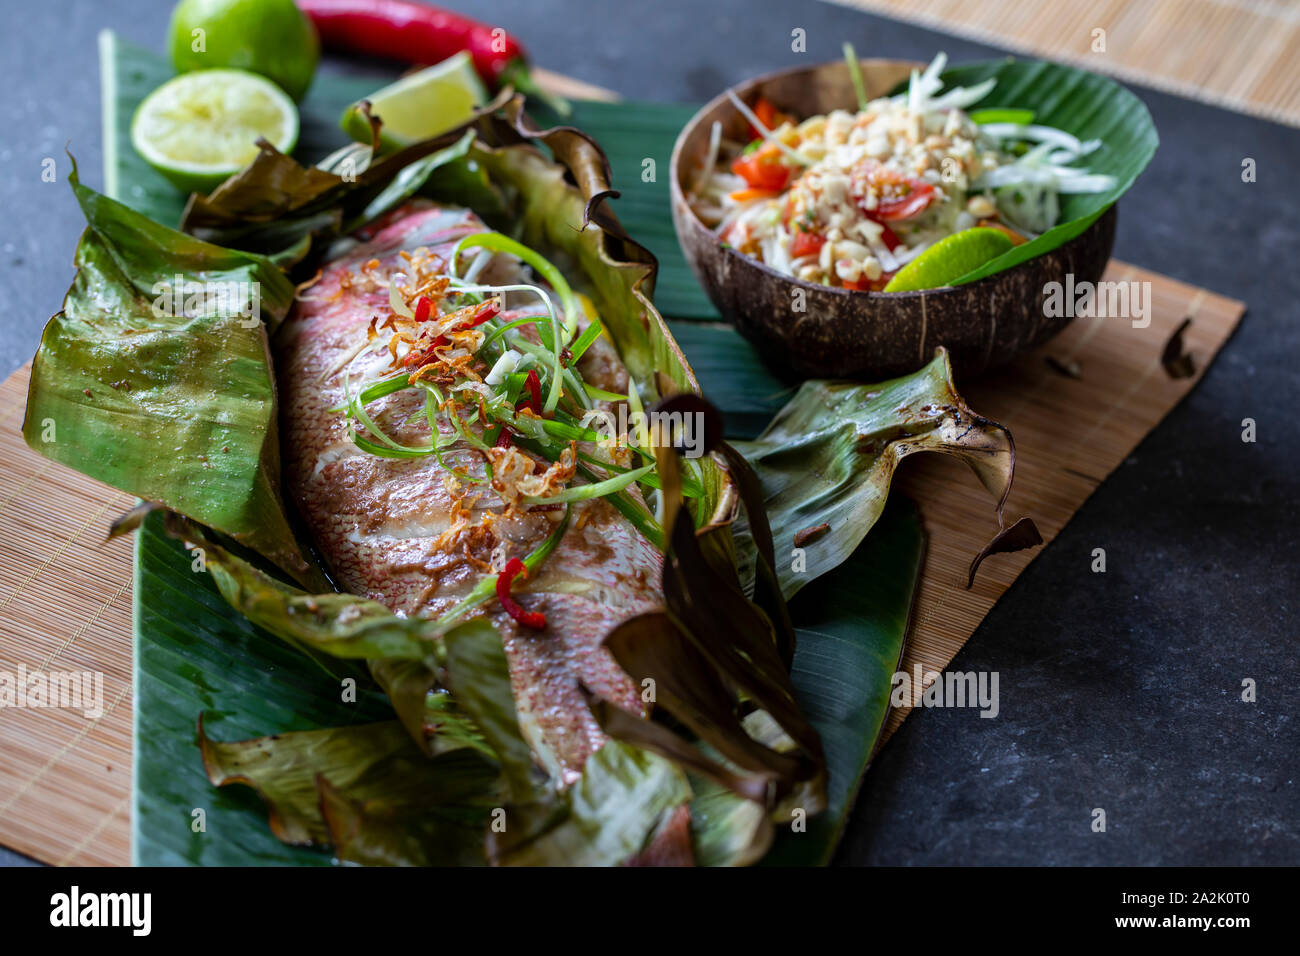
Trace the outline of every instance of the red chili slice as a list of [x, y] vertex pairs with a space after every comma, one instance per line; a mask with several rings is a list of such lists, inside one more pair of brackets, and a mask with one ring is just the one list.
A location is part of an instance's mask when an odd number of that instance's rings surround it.
[[543, 630], [546, 626], [546, 618], [542, 612], [527, 611], [512, 598], [510, 591], [513, 580], [521, 574], [527, 577], [527, 568], [518, 557], [510, 559], [503, 570], [499, 573], [496, 583], [496, 592], [501, 605], [513, 619], [523, 626], [535, 630]]
[[[405, 368], [425, 364], [432, 359], [434, 350], [450, 344], [446, 335], [440, 335], [426, 348], [409, 351], [401, 363]], [[463, 330], [476, 327], [490, 320], [500, 313], [500, 301], [494, 298], [480, 305], [467, 322], [461, 325], [458, 329]], [[417, 304], [415, 315], [416, 321], [422, 322], [429, 318], [432, 304], [428, 298], [422, 297]]]
[[520, 400], [516, 405], [516, 411], [526, 407], [540, 416], [542, 409], [540, 381], [537, 371], [534, 369], [529, 371], [525, 380], [524, 386], [528, 393], [527, 397]]
[[497, 298], [493, 298], [482, 304], [473, 315], [467, 325], [462, 328], [474, 328], [484, 323], [497, 316], [500, 312], [500, 300]]
[[426, 364], [433, 360], [435, 350], [449, 344], [448, 339], [443, 335], [439, 335], [431, 344], [424, 348], [410, 350], [404, 357], [401, 363], [402, 367], [409, 368], [421, 366]]

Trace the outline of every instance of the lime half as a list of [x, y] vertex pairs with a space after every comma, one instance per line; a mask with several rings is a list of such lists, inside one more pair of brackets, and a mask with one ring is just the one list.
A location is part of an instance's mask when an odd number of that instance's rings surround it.
[[895, 274], [883, 291], [888, 292], [920, 291], [947, 286], [957, 279], [1010, 249], [1013, 244], [1009, 237], [1000, 230], [984, 227], [962, 230], [939, 241], [919, 255]]
[[[367, 97], [371, 113], [381, 119], [381, 147], [392, 149], [433, 137], [468, 121], [476, 108], [487, 102], [487, 92], [474, 68], [470, 53], [462, 51], [437, 64], [407, 76]], [[341, 121], [342, 129], [356, 141], [369, 144], [371, 140], [370, 128], [360, 108], [362, 100], [346, 109]]]
[[154, 90], [139, 106], [132, 121], [131, 138], [134, 148], [147, 162], [182, 191], [206, 193], [248, 164], [258, 154], [257, 139], [264, 138], [284, 154], [293, 151], [300, 127], [296, 108], [286, 93], [270, 80], [242, 70], [214, 69], [181, 74]]

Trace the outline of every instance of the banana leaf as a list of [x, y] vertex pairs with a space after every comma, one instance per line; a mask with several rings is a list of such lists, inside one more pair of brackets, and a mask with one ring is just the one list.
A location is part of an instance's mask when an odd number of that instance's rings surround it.
[[267, 334], [288, 311], [294, 288], [281, 271], [264, 257], [211, 245], [165, 227], [80, 183], [75, 164], [68, 180], [89, 224], [76, 251], [77, 275], [61, 310], [47, 325], [34, 363], [23, 431], [27, 443], [48, 457], [200, 521], [259, 551], [303, 583], [319, 586], [324, 580], [309, 564], [292, 532], [280, 496], [279, 440]]
[[500, 803], [497, 769], [480, 754], [466, 749], [448, 751], [431, 760], [416, 747], [400, 723], [394, 721], [298, 732], [223, 744], [208, 737], [200, 720], [198, 734], [204, 769], [215, 787], [239, 782], [252, 787], [267, 806], [272, 833], [286, 844], [334, 846], [339, 860], [366, 864], [469, 865], [482, 862], [481, 843], [492, 809]]
[[973, 109], [1022, 108], [1034, 112], [1034, 123], [1058, 128], [1084, 141], [1099, 139], [1102, 145], [1081, 161], [1092, 173], [1114, 175], [1116, 183], [1104, 192], [1062, 194], [1059, 221], [1053, 228], [962, 276], [952, 284], [966, 284], [1005, 270], [1061, 246], [1083, 232], [1126, 192], [1150, 161], [1160, 141], [1149, 111], [1138, 97], [1113, 80], [1082, 69], [1045, 61], [1023, 61], [1008, 57], [1000, 60], [966, 64], [948, 69], [940, 75], [946, 86], [972, 86], [993, 78], [997, 84]]
[[968, 463], [1000, 507], [1010, 490], [1016, 453], [1009, 431], [970, 410], [955, 389], [946, 352], [940, 350], [934, 359], [917, 373], [875, 385], [819, 381], [807, 381], [756, 440], [735, 445], [750, 462], [759, 479], [773, 538], [785, 558], [776, 565], [782, 590], [788, 598], [813, 579], [842, 563], [858, 546], [879, 517], [897, 464], [910, 454], [929, 451], [951, 455]]
[[[507, 783], [522, 754], [511, 760], [510, 720], [493, 722], [476, 692], [491, 684], [476, 678], [456, 689], [456, 668], [445, 659], [367, 658], [378, 688], [363, 680], [352, 699], [340, 700], [340, 673], [294, 656], [312, 635], [300, 633], [284, 644], [223, 603], [213, 581], [243, 558], [215, 550], [217, 574], [193, 574], [190, 553], [165, 536], [162, 516], [151, 515], [140, 536], [137, 604], [139, 608], [137, 772], [151, 787], [138, 789], [136, 859], [151, 862], [327, 861], [319, 853], [271, 844], [250, 824], [261, 815], [238, 787], [211, 791], [205, 777], [184, 767], [195, 714], [203, 710], [210, 726], [225, 720], [224, 741], [255, 738], [269, 730], [307, 730], [397, 717], [418, 743], [457, 727], [450, 750], [490, 759]], [[828, 857], [886, 712], [890, 674], [900, 652], [921, 548], [919, 526], [912, 511], [897, 504], [886, 509], [871, 539], [824, 581], [832, 597], [867, 572], [879, 584], [870, 607], [841, 617], [845, 602], [837, 597], [807, 616], [817, 627], [798, 629], [790, 680], [793, 696], [822, 740], [829, 769], [825, 814], [806, 827], [771, 832], [772, 817], [763, 807], [641, 748], [611, 745], [564, 805], [517, 795], [512, 804], [527, 825], [499, 846], [499, 860], [553, 859], [576, 852], [575, 833], [591, 844], [592, 862], [610, 862], [681, 818], [675, 811], [689, 798], [696, 860], [709, 863], [753, 862], [771, 845], [771, 859], [822, 863]], [[614, 227], [604, 236], [574, 228], [591, 211], [540, 156], [484, 147], [431, 169], [425, 188], [463, 189], [467, 173], [477, 182], [529, 183], [518, 220], [526, 241], [558, 253], [585, 275], [602, 315], [636, 316], [611, 331], [631, 370], [655, 395], [693, 389], [695, 380], [650, 302], [650, 261]], [[328, 777], [319, 795], [338, 824], [330, 830], [339, 858], [391, 863], [417, 851], [387, 819]], [[744, 346], [727, 330], [716, 329], [732, 367], [710, 364], [715, 351], [699, 352], [706, 375], [740, 395], [752, 395], [748, 432], [781, 386], [750, 390], [742, 383], [763, 381], [763, 372], [743, 362]], [[300, 592], [263, 567], [238, 573], [244, 604], [261, 608], [259, 619], [284, 635], [284, 606], [300, 606]], [[131, 98], [167, 74], [156, 58], [114, 53], [116, 103], [127, 117]], [[720, 468], [706, 486], [711, 497], [690, 518], [703, 525], [705, 560], [716, 561], [728, 548], [718, 543], [710, 506], [725, 487]], [[118, 154], [114, 181], [136, 202], [148, 206], [152, 190], [131, 179], [139, 158]], [[347, 645], [364, 656], [366, 639], [350, 633], [338, 644], [338, 617], [325, 605], [317, 650]], [[178, 807], [206, 807], [222, 837], [198, 835]], [[332, 233], [346, 217], [312, 216], [302, 236]], [[758, 739], [781, 746], [781, 730], [754, 724], [748, 716], [745, 727]], [[644, 802], [630, 821], [609, 811], [631, 793]], [[173, 199], [155, 204], [159, 217], [174, 222], [180, 205]], [[274, 681], [286, 681], [299, 692], [278, 696]], [[576, 146], [572, 138], [552, 143], [557, 152]], [[411, 162], [455, 145], [450, 140]], [[486, 194], [499, 201], [507, 191], [489, 189]], [[726, 757], [700, 748], [715, 764]], [[357, 99], [355, 85], [341, 101]], [[121, 139], [122, 122], [109, 124]]]

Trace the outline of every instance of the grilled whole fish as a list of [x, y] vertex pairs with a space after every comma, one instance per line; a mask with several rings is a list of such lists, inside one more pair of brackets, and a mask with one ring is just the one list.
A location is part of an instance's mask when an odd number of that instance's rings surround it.
[[[484, 575], [500, 569], [505, 559], [530, 553], [555, 527], [564, 512], [556, 506], [503, 515], [503, 501], [488, 485], [457, 482], [434, 456], [397, 459], [369, 455], [353, 442], [346, 417], [337, 411], [361, 386], [390, 375], [391, 356], [381, 339], [365, 348], [372, 318], [390, 315], [389, 291], [380, 281], [407, 268], [412, 249], [446, 264], [458, 239], [487, 228], [472, 212], [415, 202], [388, 217], [325, 264], [317, 281], [302, 291], [275, 344], [287, 483], [323, 556], [343, 588], [385, 604], [399, 615], [437, 617], [456, 605]], [[637, 688], [600, 643], [605, 634], [622, 619], [660, 606], [661, 554], [611, 504], [597, 499], [574, 504], [570, 526], [554, 551], [531, 578], [514, 582], [518, 602], [528, 611], [543, 611], [547, 624], [543, 631], [524, 629], [493, 598], [481, 607], [502, 635], [522, 731], [544, 769], [566, 784], [579, 779], [585, 760], [607, 740], [586, 705], [579, 683], [631, 713], [644, 712]], [[428, 446], [431, 436], [420, 391], [407, 389], [369, 403], [365, 409], [386, 434], [406, 446]], [[629, 379], [611, 346], [602, 338], [584, 355], [578, 368], [589, 384], [625, 394]], [[689, 863], [689, 837], [684, 826], [662, 828], [671, 847], [656, 846], [656, 858]], [[480, 477], [485, 473], [480, 453], [466, 448], [443, 454], [446, 464]], [[518, 268], [497, 256], [488, 268]]]

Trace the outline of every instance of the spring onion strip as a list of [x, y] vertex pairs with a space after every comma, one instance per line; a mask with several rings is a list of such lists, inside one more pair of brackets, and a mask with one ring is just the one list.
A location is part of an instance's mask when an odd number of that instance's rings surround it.
[[[512, 409], [521, 394], [526, 381], [526, 375], [521, 372], [516, 372], [507, 377], [503, 394], [505, 408]], [[499, 415], [496, 424], [484, 430], [484, 441], [490, 445], [495, 445], [500, 436], [505, 425], [504, 421]], [[488, 479], [492, 478], [492, 468], [490, 462], [485, 462]]]
[[494, 328], [492, 332], [486, 336], [480, 349], [488, 346], [508, 332], [525, 325], [542, 323], [548, 320], [548, 316], [539, 315], [520, 318]]
[[[435, 621], [435, 627], [443, 632], [467, 613], [495, 594], [497, 575], [485, 575], [464, 599]], [[565, 508], [564, 516], [556, 527], [538, 547], [522, 560], [531, 575], [555, 549], [567, 530], [570, 520], [572, 507]]]
[[845, 42], [843, 46], [843, 51], [846, 61], [855, 93], [859, 111], [865, 111], [868, 103], [859, 60], [851, 43]]
[[[453, 410], [445, 415], [448, 422], [461, 439], [471, 446], [482, 451], [488, 450], [489, 446], [480, 438], [466, 429], [465, 424]], [[439, 408], [443, 405], [445, 399], [438, 387], [422, 382], [423, 387], [435, 398]], [[472, 417], [468, 420], [468, 424], [473, 424], [477, 419], [477, 410]]]
[[358, 405], [352, 409], [352, 413], [368, 432], [390, 448], [399, 451], [409, 451], [413, 450], [394, 440], [378, 427], [366, 411]]
[[[457, 281], [452, 286], [461, 292], [483, 292], [528, 291], [538, 296], [547, 308], [552, 324], [552, 348], [550, 352], [552, 375], [545, 407], [546, 412], [552, 412], [558, 404], [562, 392], [563, 366], [560, 355], [560, 349], [554, 345], [560, 339], [560, 330], [559, 321], [549, 297], [540, 287], [527, 284], [516, 284], [497, 286], [484, 286], [466, 285]], [[459, 254], [462, 245], [469, 240], [489, 236], [500, 236], [494, 232], [465, 237], [458, 245], [453, 255], [453, 262]], [[574, 296], [566, 284], [564, 291], [560, 293], [563, 302], [566, 293], [572, 301]], [[514, 245], [534, 256], [528, 248], [516, 243]], [[554, 271], [554, 267], [538, 256], [537, 259]], [[509, 242], [514, 242], [501, 235], [500, 238]]]
[[[393, 450], [404, 453], [417, 452], [416, 448], [412, 449], [397, 442], [380, 429], [365, 410], [363, 404], [358, 400], [353, 398], [350, 392], [349, 375], [345, 372], [342, 385], [349, 415], [360, 421], [367, 431]], [[355, 441], [356, 434], [353, 428], [353, 436]]]
[[[626, 491], [619, 491], [606, 496], [605, 500], [623, 515], [638, 531], [645, 538], [653, 545], [661, 550], [664, 546], [663, 529], [646, 508], [628, 495]], [[596, 475], [588, 468], [580, 464], [577, 471], [590, 481], [598, 480]]]
[[[499, 420], [507, 424], [520, 433], [539, 441], [549, 437], [565, 442], [572, 440], [579, 441], [598, 442], [602, 437], [596, 432], [559, 419], [548, 419], [516, 414], [506, 409], [502, 409], [497, 416]], [[546, 454], [553, 460], [558, 455]]]
[[[423, 457], [431, 454], [438, 455], [441, 449], [449, 446], [458, 440], [455, 436], [439, 437], [427, 447], [414, 447], [402, 445], [394, 441], [372, 424], [366, 429], [383, 441], [383, 445], [377, 444], [358, 434], [353, 423], [349, 429], [350, 436], [357, 447], [375, 456], [394, 458], [410, 458]], [[439, 433], [431, 421], [435, 436]]]
[[[368, 403], [377, 399], [401, 390], [412, 387], [408, 382], [409, 377], [407, 373], [402, 373], [390, 379], [382, 379], [363, 388], [355, 400], [361, 403]], [[350, 404], [345, 404], [327, 410], [332, 414], [340, 414], [349, 411]], [[347, 392], [345, 380], [345, 397]]]
[[576, 363], [594, 342], [603, 333], [603, 326], [599, 319], [594, 319], [570, 347], [571, 364]]
[[[587, 387], [577, 376], [571, 368], [561, 367], [561, 378], [570, 388], [584, 408], [590, 408], [591, 404], [587, 396]], [[540, 358], [544, 357], [549, 359], [554, 357], [554, 353], [534, 343], [520, 338], [515, 338], [511, 346], [520, 351]]]
[[576, 331], [579, 307], [576, 297], [567, 281], [559, 270], [545, 258], [530, 248], [502, 234], [495, 232], [486, 232], [465, 236], [457, 244], [451, 257], [453, 272], [461, 252], [470, 248], [480, 248], [513, 255], [528, 264], [555, 290], [564, 306], [566, 338], [571, 338]]
[[[441, 453], [444, 449], [458, 442], [459, 438], [454, 431], [444, 439], [439, 438], [434, 447], [434, 455], [439, 467], [460, 479], [473, 483], [487, 483], [487, 478], [477, 478], [470, 475], [465, 471], [457, 472], [454, 466], [449, 466]], [[426, 400], [425, 407], [427, 419], [432, 432], [436, 435], [441, 433], [437, 421], [437, 407], [433, 401]], [[429, 386], [423, 386], [432, 393], [436, 395], [436, 391]]]
[[610, 402], [618, 402], [625, 401], [628, 397], [624, 394], [611, 392], [588, 385], [587, 390], [589, 396], [594, 399]]
[[378, 457], [403, 459], [424, 457], [435, 452], [435, 448], [431, 446], [425, 449], [401, 447], [391, 448], [373, 443], [357, 434], [354, 429], [351, 436], [355, 445], [363, 451]]
[[813, 160], [799, 153], [782, 142], [762, 123], [757, 116], [732, 90], [728, 89], [727, 94], [732, 103], [751, 125], [757, 130], [764, 139], [774, 144], [777, 148], [802, 166], [810, 166], [814, 164]]
[[620, 474], [596, 483], [569, 487], [551, 496], [525, 496], [522, 500], [529, 504], [541, 504], [568, 503], [599, 498], [622, 490], [653, 470], [655, 464], [649, 464], [640, 468]]
[[[577, 456], [581, 460], [618, 475], [627, 474], [631, 470], [614, 465], [595, 456], [580, 451]], [[693, 498], [698, 498], [703, 496], [702, 488], [699, 483], [689, 479], [684, 479], [682, 485], [682, 493], [684, 497]], [[651, 472], [637, 479], [638, 483], [659, 490], [663, 489], [658, 475]]]
[[483, 293], [527, 292], [537, 296], [547, 310], [548, 316], [555, 321], [556, 315], [554, 304], [546, 291], [539, 286], [526, 283], [515, 283], [499, 285], [472, 284], [453, 278], [450, 285], [456, 294]]

